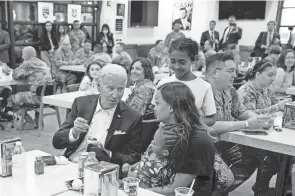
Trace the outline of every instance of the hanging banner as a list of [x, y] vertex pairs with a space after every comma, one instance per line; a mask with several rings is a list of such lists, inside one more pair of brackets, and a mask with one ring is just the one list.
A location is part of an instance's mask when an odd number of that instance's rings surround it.
[[79, 20], [81, 23], [81, 5], [68, 4], [68, 23], [71, 24], [76, 20]]
[[53, 3], [42, 2], [38, 2], [38, 22], [40, 23], [44, 23], [48, 21], [53, 22], [54, 17], [53, 14]]

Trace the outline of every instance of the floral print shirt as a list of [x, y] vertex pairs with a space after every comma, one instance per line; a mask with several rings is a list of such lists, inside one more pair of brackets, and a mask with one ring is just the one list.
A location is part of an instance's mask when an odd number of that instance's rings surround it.
[[248, 82], [241, 86], [238, 91], [238, 94], [243, 105], [249, 110], [253, 110], [266, 108], [271, 106], [272, 104], [271, 95], [272, 93], [269, 88], [263, 88], [262, 90], [258, 90], [254, 88], [253, 83], [250, 81], [248, 81]]
[[31, 85], [30, 87], [30, 91], [32, 92], [36, 92], [37, 87], [43, 83], [44, 81], [48, 81], [52, 79], [51, 77], [50, 70], [46, 63], [35, 57], [32, 58], [28, 60], [26, 60], [18, 67], [13, 71], [12, 75], [13, 79], [18, 80], [23, 79], [27, 79], [29, 84]]
[[235, 88], [232, 87], [228, 89], [220, 92], [213, 90], [213, 93], [217, 112], [216, 119], [218, 121], [232, 121], [236, 120], [239, 116], [247, 110], [243, 104], [242, 104], [236, 91]]
[[72, 52], [73, 50], [74, 52], [81, 48], [81, 44], [83, 43], [86, 38], [85, 33], [81, 30], [79, 29], [78, 31], [74, 30], [72, 30], [69, 34], [69, 36], [72, 48]]
[[151, 80], [146, 79], [135, 85], [135, 86], [128, 98], [126, 102], [127, 104], [135, 110], [139, 112], [143, 115], [153, 111], [152, 105], [151, 102], [152, 101], [155, 90], [155, 86]]

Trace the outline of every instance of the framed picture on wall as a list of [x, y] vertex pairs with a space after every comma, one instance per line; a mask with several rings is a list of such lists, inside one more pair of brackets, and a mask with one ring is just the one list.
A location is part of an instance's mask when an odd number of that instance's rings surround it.
[[53, 22], [54, 19], [53, 14], [53, 7], [54, 9], [53, 3], [42, 2], [38, 2], [38, 22], [40, 23], [44, 23], [48, 21]]
[[117, 4], [117, 16], [121, 16], [124, 17], [125, 15], [125, 4]]
[[77, 20], [81, 21], [81, 5], [68, 4], [68, 23], [71, 24], [73, 23], [73, 21]]
[[183, 30], [191, 30], [192, 19], [193, 7], [193, 0], [179, 0], [174, 2], [173, 10], [172, 25], [172, 29], [175, 23], [176, 23], [180, 25], [181, 26], [180, 29]]

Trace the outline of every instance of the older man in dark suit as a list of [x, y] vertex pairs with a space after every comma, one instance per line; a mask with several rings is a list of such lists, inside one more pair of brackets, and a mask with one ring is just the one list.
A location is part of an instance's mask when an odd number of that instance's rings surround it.
[[229, 26], [225, 28], [224, 32], [223, 33], [222, 39], [220, 41], [220, 48], [224, 48], [221, 46], [225, 45], [232, 44], [238, 44], [239, 41], [242, 37], [242, 29], [236, 25], [236, 17], [232, 15], [232, 16], [229, 17]]
[[261, 32], [255, 43], [255, 49], [254, 47], [255, 56], [264, 58], [265, 57], [268, 55], [269, 48], [272, 44], [279, 45], [280, 43], [280, 34], [274, 31], [275, 29], [276, 24], [275, 21], [269, 21], [267, 25], [267, 27], [268, 31], [264, 32]]
[[[53, 137], [53, 146], [58, 149], [62, 149], [66, 148], [65, 156], [69, 158], [72, 162], [77, 162], [79, 157], [80, 153], [87, 151], [96, 151], [96, 158], [100, 161], [107, 161], [117, 164], [121, 166], [125, 163], [133, 164], [139, 161], [141, 152], [140, 151], [142, 143], [141, 135], [142, 125], [142, 119], [140, 114], [121, 101], [127, 81], [127, 75], [125, 69], [119, 65], [109, 64], [102, 68], [100, 72], [99, 91], [101, 95], [91, 95], [77, 98], [74, 102], [71, 111], [63, 124]], [[89, 139], [95, 139], [94, 144], [89, 144]]]
[[214, 42], [213, 45], [213, 49], [216, 51], [218, 51], [219, 37], [219, 32], [217, 31], [215, 31], [216, 21], [212, 20], [211, 22], [210, 20], [209, 26], [209, 30], [206, 31], [202, 33], [200, 44], [203, 48], [204, 46], [206, 41], [208, 40], [212, 40]]
[[10, 37], [8, 33], [9, 32], [4, 31], [2, 25], [0, 22], [0, 61], [6, 63], [8, 63], [9, 62], [8, 49], [10, 45]]

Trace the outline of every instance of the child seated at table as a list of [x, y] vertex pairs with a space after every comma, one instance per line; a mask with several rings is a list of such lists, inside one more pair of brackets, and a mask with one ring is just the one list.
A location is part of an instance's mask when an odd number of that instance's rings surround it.
[[99, 75], [99, 72], [102, 66], [101, 64], [97, 63], [93, 64], [90, 64], [86, 69], [85, 76], [84, 76], [79, 88], [79, 91], [83, 91], [94, 90], [92, 91], [97, 92], [97, 87]]

